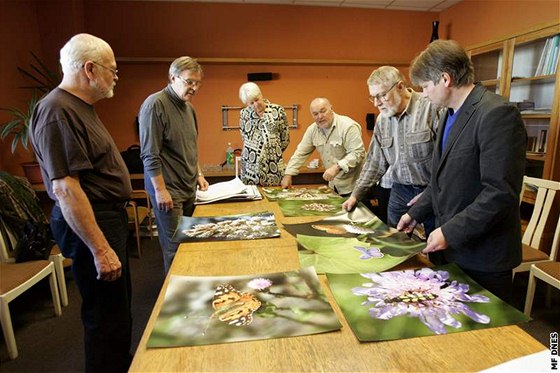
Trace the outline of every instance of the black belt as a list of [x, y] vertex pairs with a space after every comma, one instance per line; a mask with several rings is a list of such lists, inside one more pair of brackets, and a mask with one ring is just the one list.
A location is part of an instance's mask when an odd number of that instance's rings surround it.
[[96, 211], [119, 211], [124, 210], [128, 202], [127, 201], [111, 202], [104, 202], [90, 201], [93, 210]]

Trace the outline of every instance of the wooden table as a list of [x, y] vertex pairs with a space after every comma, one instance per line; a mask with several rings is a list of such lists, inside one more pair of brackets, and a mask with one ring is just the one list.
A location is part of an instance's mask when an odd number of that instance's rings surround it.
[[[142, 337], [129, 372], [191, 372], [198, 371], [277, 372], [323, 371], [336, 372], [411, 371], [479, 371], [518, 357], [544, 350], [544, 346], [515, 325], [475, 331], [383, 342], [361, 343], [354, 336], [328, 286], [326, 276], [320, 275], [321, 284], [342, 325], [342, 330], [317, 335], [203, 346], [147, 349], [146, 344], [162, 305], [169, 278], [167, 277]], [[281, 238], [249, 241], [232, 241], [182, 244], [170, 269], [170, 275], [207, 276], [222, 276], [280, 272], [299, 269], [296, 241], [282, 228]], [[318, 217], [284, 218], [277, 203], [264, 201], [202, 205], [196, 208], [195, 216], [216, 216], [268, 210], [274, 212], [278, 223], [297, 223], [316, 220]], [[400, 268], [426, 266], [421, 255], [404, 263]]]

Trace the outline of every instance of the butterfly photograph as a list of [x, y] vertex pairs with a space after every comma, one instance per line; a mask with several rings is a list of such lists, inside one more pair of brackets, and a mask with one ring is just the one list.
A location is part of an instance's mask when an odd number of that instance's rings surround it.
[[317, 274], [312, 266], [295, 271], [254, 275], [209, 277], [171, 276], [165, 295], [164, 301], [147, 344], [149, 348], [203, 345], [295, 336], [322, 333], [340, 329], [341, 325], [321, 288]]

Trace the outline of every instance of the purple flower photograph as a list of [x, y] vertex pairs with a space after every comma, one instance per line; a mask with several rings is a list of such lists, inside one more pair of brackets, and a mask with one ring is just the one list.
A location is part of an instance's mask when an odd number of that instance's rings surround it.
[[411, 270], [356, 274], [327, 274], [329, 285], [335, 297], [354, 333], [360, 341], [369, 341], [388, 340], [444, 334], [499, 326], [528, 321], [528, 317], [482, 288], [461, 271], [457, 266], [451, 264], [433, 268], [423, 268]]

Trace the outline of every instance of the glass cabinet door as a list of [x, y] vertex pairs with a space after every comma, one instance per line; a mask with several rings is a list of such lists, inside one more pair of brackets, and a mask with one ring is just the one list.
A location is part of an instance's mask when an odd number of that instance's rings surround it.
[[502, 86], [499, 82], [504, 75], [504, 50], [505, 42], [497, 43], [474, 49], [470, 51], [470, 56], [473, 63], [475, 74], [475, 81], [481, 83], [489, 90], [499, 94], [503, 94]]

